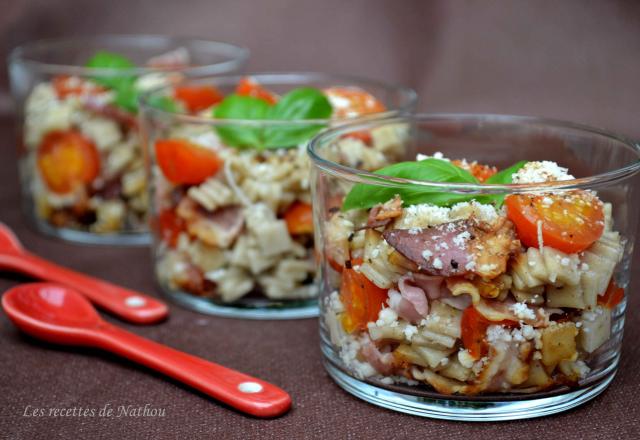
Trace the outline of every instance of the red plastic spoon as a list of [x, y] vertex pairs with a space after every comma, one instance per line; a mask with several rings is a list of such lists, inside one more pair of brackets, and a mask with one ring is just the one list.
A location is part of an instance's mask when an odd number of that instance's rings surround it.
[[42, 280], [60, 283], [78, 290], [99, 307], [125, 320], [139, 324], [147, 324], [156, 322], [166, 318], [168, 311], [166, 304], [149, 296], [79, 273], [52, 263], [25, 250], [10, 228], [0, 222], [0, 270], [7, 270], [16, 271]]
[[140, 337], [103, 321], [91, 304], [80, 294], [71, 289], [51, 283], [30, 283], [15, 287], [6, 292], [2, 298], [2, 307], [15, 325], [28, 334], [47, 341], [61, 344], [97, 347], [124, 357], [165, 374], [241, 411], [259, 417], [274, 417], [284, 413], [291, 407], [291, 398], [285, 391], [269, 383]]

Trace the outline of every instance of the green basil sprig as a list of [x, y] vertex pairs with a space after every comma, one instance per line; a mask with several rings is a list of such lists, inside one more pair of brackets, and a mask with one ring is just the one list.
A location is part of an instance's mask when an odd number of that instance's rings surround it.
[[[86, 63], [86, 67], [91, 68], [122, 70], [134, 68], [135, 64], [130, 60], [124, 56], [116, 53], [101, 50], [95, 53]], [[132, 87], [136, 79], [136, 75], [118, 75], [114, 73], [113, 75], [98, 76], [92, 78], [93, 81], [104, 86], [118, 91], [122, 89], [126, 89]]]
[[[488, 178], [484, 183], [489, 184], [512, 184], [512, 175], [520, 170], [528, 162], [523, 160], [516, 163], [507, 168], [504, 169]], [[484, 195], [477, 198], [482, 203], [493, 203], [497, 208], [501, 207], [504, 201], [505, 194], [494, 194], [490, 195]]]
[[[405, 206], [420, 204], [431, 204], [439, 206], [450, 206], [454, 204], [475, 199], [481, 203], [500, 205], [504, 199], [504, 195], [492, 195], [478, 196], [470, 194], [447, 193], [437, 189], [416, 185], [400, 188], [379, 186], [374, 184], [356, 184], [347, 195], [343, 203], [342, 210], [346, 211], [354, 209], [367, 209], [392, 199], [396, 195], [400, 196]], [[382, 168], [373, 174], [422, 181], [479, 184], [478, 180], [467, 171], [445, 160], [430, 158], [421, 161], [413, 162], [401, 162]], [[522, 167], [527, 161], [522, 161], [493, 176], [485, 182], [492, 184], [501, 183], [505, 184], [510, 183], [512, 174]]]
[[213, 109], [213, 115], [216, 119], [295, 121], [295, 123], [259, 126], [254, 126], [230, 123], [217, 126], [216, 130], [226, 145], [242, 148], [270, 149], [275, 148], [293, 147], [309, 139], [322, 128], [325, 124], [301, 124], [296, 121], [316, 119], [327, 119], [331, 116], [333, 109], [327, 98], [319, 89], [305, 87], [292, 90], [281, 98], [275, 105], [271, 105], [261, 99], [233, 94], [228, 96], [218, 105]]
[[[138, 99], [140, 92], [135, 86], [137, 76], [129, 74], [127, 75], [118, 75], [114, 73], [113, 75], [91, 77], [93, 81], [111, 89], [115, 92], [115, 96], [114, 103], [118, 106], [133, 113], [137, 112], [138, 108]], [[110, 69], [130, 69], [135, 67], [135, 64], [128, 58], [120, 54], [102, 50], [95, 53], [87, 62], [85, 66], [91, 68]], [[176, 111], [177, 107], [176, 102], [171, 98], [167, 96], [150, 98], [150, 102], [152, 106], [168, 111]]]

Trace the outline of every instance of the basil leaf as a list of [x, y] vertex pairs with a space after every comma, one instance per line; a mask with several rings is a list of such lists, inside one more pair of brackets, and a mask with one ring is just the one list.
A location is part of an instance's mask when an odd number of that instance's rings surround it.
[[[111, 69], [127, 69], [134, 68], [135, 64], [127, 58], [119, 54], [106, 51], [98, 51], [87, 61], [86, 66], [90, 68]], [[119, 75], [115, 72], [111, 74], [93, 77], [92, 80], [102, 85], [119, 91], [122, 89], [131, 87], [136, 78], [134, 75]]]
[[153, 95], [149, 97], [148, 101], [151, 106], [158, 109], [169, 112], [177, 112], [179, 109], [179, 105], [174, 99], [169, 96], [163, 96]]
[[133, 113], [137, 112], [138, 106], [137, 100], [139, 94], [132, 85], [130, 86], [124, 87], [116, 89], [116, 93], [114, 103], [118, 106], [124, 109]]
[[[280, 120], [327, 119], [331, 116], [333, 109], [327, 97], [319, 90], [312, 88], [298, 88], [284, 95], [274, 106], [270, 108], [269, 119]], [[326, 124], [296, 124], [265, 127], [265, 148], [278, 148], [295, 146], [309, 139], [323, 128]]]
[[271, 148], [283, 148], [295, 146], [309, 139], [325, 126], [324, 124], [300, 124], [299, 120], [312, 119], [328, 119], [331, 115], [333, 110], [326, 96], [319, 90], [312, 88], [299, 88], [291, 91], [282, 97], [276, 104], [271, 106], [263, 100], [252, 97], [236, 95], [229, 95], [214, 109], [213, 116], [219, 119], [268, 120], [285, 121], [297, 121], [294, 123], [273, 125], [265, 127], [252, 127], [230, 124], [226, 126], [220, 125], [216, 129], [221, 138], [227, 145], [236, 147]]
[[[366, 209], [387, 201], [393, 198], [396, 194], [401, 197], [405, 206], [423, 203], [428, 203], [440, 206], [449, 206], [456, 203], [473, 199], [473, 195], [445, 193], [438, 189], [416, 185], [399, 188], [391, 188], [367, 184], [356, 184], [351, 190], [345, 199], [342, 208], [343, 212], [353, 209]], [[467, 183], [478, 183], [477, 179], [467, 171], [455, 166], [447, 161], [432, 158], [417, 162], [402, 162], [385, 167], [375, 172], [374, 174], [423, 181]]]
[[[500, 171], [487, 179], [484, 183], [489, 184], [512, 184], [512, 175], [520, 170], [528, 161], [519, 161], [511, 166]], [[498, 208], [502, 206], [506, 194], [493, 194], [489, 195], [484, 195], [477, 198], [480, 203], [492, 203]]]
[[[261, 99], [252, 97], [233, 94], [228, 96], [219, 104], [213, 109], [213, 116], [218, 119], [257, 120], [262, 120], [266, 118], [270, 107], [268, 103]], [[227, 124], [216, 125], [217, 133], [226, 145], [238, 147], [249, 147], [262, 148], [264, 145], [264, 128], [259, 126], [253, 127], [231, 122]]]
[[485, 182], [487, 184], [510, 184], [513, 182], [512, 175], [516, 173], [529, 162], [524, 160], [516, 163], [508, 168], [504, 169], [488, 178]]

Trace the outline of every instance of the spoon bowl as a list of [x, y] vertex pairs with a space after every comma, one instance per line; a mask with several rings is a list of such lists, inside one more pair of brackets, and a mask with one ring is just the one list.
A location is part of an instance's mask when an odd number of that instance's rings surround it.
[[6, 292], [2, 298], [2, 307], [15, 325], [31, 336], [58, 344], [77, 345], [101, 348], [153, 369], [184, 383], [241, 411], [259, 417], [274, 417], [285, 413], [291, 407], [291, 398], [286, 392], [275, 385], [137, 336], [104, 321], [85, 297], [72, 289], [52, 283], [31, 283], [15, 287]]
[[104, 309], [128, 321], [139, 324], [155, 323], [166, 318], [168, 311], [166, 304], [152, 297], [64, 268], [28, 252], [8, 226], [0, 222], [0, 270], [12, 270], [39, 279], [62, 284], [73, 288], [81, 292], [95, 304]]
[[99, 326], [102, 320], [92, 305], [81, 295], [59, 285], [48, 283], [30, 283], [11, 290], [2, 297], [2, 306], [12, 321], [21, 329], [32, 336], [59, 344], [82, 345], [86, 344], [86, 331]]

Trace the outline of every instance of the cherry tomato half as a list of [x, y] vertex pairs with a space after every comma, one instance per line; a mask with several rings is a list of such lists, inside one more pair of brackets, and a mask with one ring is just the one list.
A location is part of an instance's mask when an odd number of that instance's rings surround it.
[[184, 103], [189, 112], [194, 113], [204, 110], [223, 100], [224, 97], [220, 91], [213, 86], [201, 85], [187, 85], [176, 87], [174, 91], [174, 97]]
[[290, 206], [285, 213], [284, 217], [289, 233], [293, 235], [305, 234], [309, 234], [313, 233], [313, 225], [312, 206], [307, 203], [297, 201]]
[[49, 189], [57, 193], [69, 193], [79, 186], [91, 183], [98, 175], [100, 171], [100, 156], [93, 142], [76, 130], [61, 131], [56, 129], [45, 135], [39, 146], [37, 156], [37, 166], [45, 183]]
[[519, 238], [524, 245], [531, 247], [540, 247], [538, 237], [539, 231], [542, 236], [543, 244], [567, 253], [575, 253], [585, 250], [602, 235], [604, 228], [604, 214], [602, 202], [593, 194], [583, 191], [574, 191], [570, 193], [557, 195], [509, 195], [505, 200], [507, 215], [514, 224], [517, 230]]
[[158, 140], [155, 145], [156, 158], [157, 162], [165, 177], [170, 181], [176, 184], [197, 184], [201, 183], [209, 177], [217, 173], [222, 165], [222, 161], [215, 152], [184, 139], [166, 139], [162, 140]]

